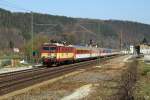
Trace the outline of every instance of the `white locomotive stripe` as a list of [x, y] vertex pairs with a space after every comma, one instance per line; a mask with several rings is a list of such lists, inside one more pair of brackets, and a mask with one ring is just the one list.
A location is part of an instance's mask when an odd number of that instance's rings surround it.
[[76, 58], [74, 59], [86, 58], [88, 58], [92, 56], [89, 54], [76, 54]]

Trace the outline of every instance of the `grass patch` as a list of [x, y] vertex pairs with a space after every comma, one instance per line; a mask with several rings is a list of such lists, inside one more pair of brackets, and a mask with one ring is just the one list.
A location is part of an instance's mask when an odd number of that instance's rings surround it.
[[150, 71], [150, 64], [147, 64], [143, 62], [141, 62], [140, 65], [141, 69], [140, 67], [141, 71], [141, 75], [143, 76], [147, 76], [147, 75]]
[[142, 100], [140, 99], [145, 100], [150, 100], [150, 65], [143, 62], [139, 62], [138, 71], [138, 72], [140, 76], [140, 78], [137, 82], [135, 87], [134, 96], [135, 100]]

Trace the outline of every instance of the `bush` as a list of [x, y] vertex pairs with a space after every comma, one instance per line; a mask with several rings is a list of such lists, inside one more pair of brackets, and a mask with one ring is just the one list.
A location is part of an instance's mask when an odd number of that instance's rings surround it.
[[1, 61], [1, 65], [0, 66], [4, 67], [5, 66], [11, 65], [11, 60], [10, 59], [6, 59]]

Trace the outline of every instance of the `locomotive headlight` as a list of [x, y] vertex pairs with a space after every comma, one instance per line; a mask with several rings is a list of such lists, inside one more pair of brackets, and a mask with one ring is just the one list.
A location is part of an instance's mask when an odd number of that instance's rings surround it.
[[56, 58], [56, 54], [54, 54], [56, 53], [52, 54], [51, 53], [50, 58]]
[[53, 54], [53, 58], [56, 58], [56, 54], [57, 53]]
[[48, 54], [48, 58], [51, 58], [51, 54]]

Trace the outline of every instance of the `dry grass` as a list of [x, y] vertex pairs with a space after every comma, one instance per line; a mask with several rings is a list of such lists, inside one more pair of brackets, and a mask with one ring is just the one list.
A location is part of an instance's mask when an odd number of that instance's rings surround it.
[[150, 65], [147, 64], [141, 61], [140, 60], [138, 68], [139, 80], [138, 79], [137, 83], [135, 87], [134, 96], [135, 100], [150, 100], [150, 73], [149, 75], [150, 71]]

